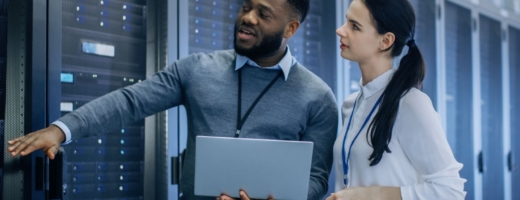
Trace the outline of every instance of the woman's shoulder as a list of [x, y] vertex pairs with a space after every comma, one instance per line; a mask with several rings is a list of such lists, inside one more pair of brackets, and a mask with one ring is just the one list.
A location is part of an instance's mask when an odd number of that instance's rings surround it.
[[438, 116], [437, 112], [436, 112], [434, 107], [430, 98], [427, 94], [416, 88], [412, 88], [405, 94], [401, 100], [399, 108], [399, 113], [404, 114], [410, 117], [419, 117], [417, 118], [432, 116]]

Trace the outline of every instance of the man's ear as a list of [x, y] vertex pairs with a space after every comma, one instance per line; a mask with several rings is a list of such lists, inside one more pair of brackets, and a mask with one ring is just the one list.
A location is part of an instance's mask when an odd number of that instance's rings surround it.
[[286, 25], [284, 34], [284, 38], [289, 38], [293, 36], [299, 27], [301, 22], [294, 20], [292, 21], [291, 21]]

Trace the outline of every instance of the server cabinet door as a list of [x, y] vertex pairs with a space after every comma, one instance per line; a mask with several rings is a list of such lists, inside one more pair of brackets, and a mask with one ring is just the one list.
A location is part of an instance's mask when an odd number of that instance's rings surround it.
[[446, 86], [446, 90], [447, 132], [448, 140], [453, 151], [456, 159], [464, 165], [460, 173], [461, 177], [467, 180], [464, 187], [467, 192], [466, 199], [474, 199], [474, 176], [473, 141], [473, 122], [472, 124], [473, 108], [472, 104], [473, 96], [472, 43], [471, 36], [472, 32], [471, 17], [471, 11], [446, 1], [445, 6], [445, 18], [451, 20], [446, 20], [445, 24], [446, 52]]
[[504, 199], [504, 184], [503, 141], [503, 129], [502, 122], [503, 118], [502, 87], [502, 71], [501, 30], [501, 26], [499, 22], [482, 15], [479, 17], [480, 25], [480, 50], [481, 76], [482, 122], [482, 158], [483, 164], [482, 168], [483, 178], [483, 199]]

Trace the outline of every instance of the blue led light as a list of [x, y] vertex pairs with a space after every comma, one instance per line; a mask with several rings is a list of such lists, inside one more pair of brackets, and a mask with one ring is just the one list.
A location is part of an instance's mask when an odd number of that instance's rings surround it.
[[68, 73], [62, 72], [60, 78], [61, 78], [61, 82], [64, 83], [74, 83], [74, 74], [72, 73]]

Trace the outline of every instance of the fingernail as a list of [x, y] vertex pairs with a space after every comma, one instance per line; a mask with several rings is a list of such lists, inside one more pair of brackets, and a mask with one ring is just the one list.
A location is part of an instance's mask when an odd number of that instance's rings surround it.
[[240, 196], [242, 196], [246, 194], [242, 191], [240, 191]]
[[22, 150], [21, 155], [24, 155], [26, 153], [23, 151]]

